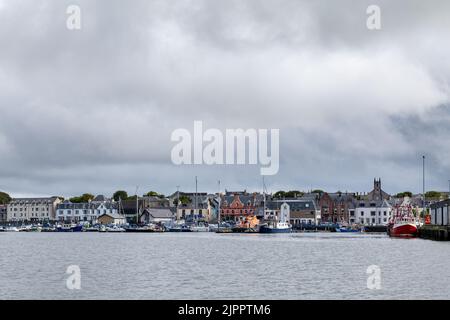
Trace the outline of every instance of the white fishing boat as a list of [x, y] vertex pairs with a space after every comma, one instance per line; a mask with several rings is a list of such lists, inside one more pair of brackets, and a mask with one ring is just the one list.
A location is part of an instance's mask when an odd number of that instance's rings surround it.
[[209, 231], [210, 232], [217, 232], [218, 230], [218, 224], [210, 224], [208, 225]]
[[107, 226], [106, 228], [106, 232], [125, 232], [125, 229], [118, 226], [109, 226], [109, 227]]
[[197, 224], [189, 226], [190, 231], [193, 232], [209, 232], [209, 228], [208, 225], [204, 224]]
[[[266, 223], [260, 226], [259, 231], [261, 233], [291, 233], [292, 227], [289, 222], [290, 218], [290, 209], [287, 203], [283, 203], [279, 211], [279, 215], [271, 216], [267, 219]], [[263, 179], [263, 187], [264, 205], [264, 209], [266, 213], [266, 210], [265, 189], [264, 178]]]
[[32, 227], [31, 225], [24, 225], [26, 226], [21, 226], [17, 229], [21, 232], [27, 232], [31, 231]]

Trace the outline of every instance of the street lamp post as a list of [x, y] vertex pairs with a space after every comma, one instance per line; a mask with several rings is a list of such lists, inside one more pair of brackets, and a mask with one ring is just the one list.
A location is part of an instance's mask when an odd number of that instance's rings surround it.
[[422, 156], [423, 172], [423, 198], [422, 202], [423, 206], [423, 220], [425, 223], [425, 217], [426, 213], [425, 206], [425, 155]]

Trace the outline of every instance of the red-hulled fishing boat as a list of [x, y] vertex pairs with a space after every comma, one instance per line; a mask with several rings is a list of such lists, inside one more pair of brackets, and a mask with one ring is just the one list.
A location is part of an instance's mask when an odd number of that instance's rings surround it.
[[388, 227], [388, 231], [389, 236], [394, 237], [416, 237], [418, 231], [417, 222], [413, 214], [411, 205], [408, 203], [402, 203], [401, 205], [394, 207], [392, 218], [389, 222]]

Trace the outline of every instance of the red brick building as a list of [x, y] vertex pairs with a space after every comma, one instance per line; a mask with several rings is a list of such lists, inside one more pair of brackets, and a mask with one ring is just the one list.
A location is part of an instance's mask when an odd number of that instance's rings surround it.
[[262, 205], [260, 197], [256, 194], [249, 194], [235, 193], [237, 194], [223, 196], [221, 202], [221, 220], [229, 220], [238, 221], [247, 216], [258, 215], [261, 207], [262, 210]]
[[353, 201], [354, 201], [354, 193], [346, 193], [338, 192], [336, 193], [322, 193], [319, 197], [318, 203], [321, 213], [321, 221], [331, 223], [341, 223], [349, 221], [349, 209], [354, 207]]

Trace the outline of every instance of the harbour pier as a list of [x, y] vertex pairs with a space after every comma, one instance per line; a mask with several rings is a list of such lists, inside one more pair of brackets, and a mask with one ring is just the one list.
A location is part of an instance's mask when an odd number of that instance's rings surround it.
[[419, 238], [432, 240], [439, 241], [450, 241], [450, 226], [430, 225], [425, 225], [421, 227], [420, 226], [418, 233]]
[[430, 224], [426, 224], [419, 228], [419, 237], [424, 239], [428, 239], [440, 241], [449, 241], [450, 227], [450, 212], [449, 208], [450, 202], [450, 198], [442, 201], [437, 202], [430, 205]]

